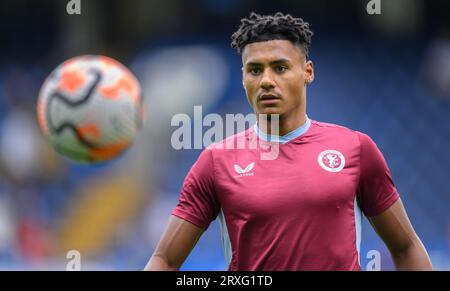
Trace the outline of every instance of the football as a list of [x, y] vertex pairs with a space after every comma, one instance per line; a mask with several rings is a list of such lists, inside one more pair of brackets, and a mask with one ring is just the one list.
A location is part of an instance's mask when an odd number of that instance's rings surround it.
[[51, 72], [40, 89], [37, 105], [37, 113], [39, 126], [43, 134], [56, 151], [73, 161], [88, 163], [104, 162], [113, 159], [126, 150], [134, 140], [143, 123], [143, 111], [140, 85], [136, 78], [124, 65], [109, 57], [94, 55], [84, 55], [67, 60]]

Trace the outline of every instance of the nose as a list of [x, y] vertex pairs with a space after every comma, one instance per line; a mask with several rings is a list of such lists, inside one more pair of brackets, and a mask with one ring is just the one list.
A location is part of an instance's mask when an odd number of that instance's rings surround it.
[[260, 85], [262, 89], [267, 90], [275, 88], [275, 83], [272, 77], [270, 70], [264, 70], [260, 84]]

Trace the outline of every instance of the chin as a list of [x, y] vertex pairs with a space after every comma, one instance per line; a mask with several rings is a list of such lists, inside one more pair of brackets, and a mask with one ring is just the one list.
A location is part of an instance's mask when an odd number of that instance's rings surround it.
[[259, 112], [257, 113], [262, 114], [270, 115], [273, 114], [277, 114], [281, 115], [285, 112], [280, 108], [276, 107], [266, 107], [259, 110]]

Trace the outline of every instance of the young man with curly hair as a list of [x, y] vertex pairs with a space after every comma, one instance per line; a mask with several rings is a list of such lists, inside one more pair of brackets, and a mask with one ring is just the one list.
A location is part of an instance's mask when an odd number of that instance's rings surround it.
[[[360, 270], [361, 211], [364, 213], [387, 246], [398, 270], [431, 270], [432, 266], [425, 249], [410, 223], [383, 156], [369, 136], [344, 127], [312, 120], [306, 114], [306, 88], [314, 79], [314, 66], [308, 55], [312, 34], [309, 25], [301, 19], [278, 13], [266, 17], [254, 13], [242, 20], [239, 29], [232, 35], [232, 45], [242, 56], [243, 81], [248, 101], [259, 118], [256, 125], [228, 139], [279, 143], [278, 158], [271, 160], [258, 159], [262, 148], [242, 150], [213, 146], [203, 151], [185, 179], [178, 204], [174, 209], [166, 229], [153, 255], [146, 266], [146, 270], [178, 270], [210, 222], [219, 217], [223, 234], [222, 239], [230, 270]], [[271, 134], [272, 115], [278, 115], [279, 135]]]

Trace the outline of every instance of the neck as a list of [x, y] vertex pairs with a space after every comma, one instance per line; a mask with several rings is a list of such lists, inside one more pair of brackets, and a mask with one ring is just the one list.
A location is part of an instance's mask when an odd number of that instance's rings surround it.
[[[298, 117], [294, 119], [285, 118], [281, 115], [279, 115], [279, 118], [274, 118], [269, 116], [268, 118], [259, 118], [259, 115], [257, 116], [258, 120], [258, 128], [264, 133], [268, 135], [276, 135], [283, 136], [293, 131], [301, 126], [305, 123], [307, 118], [305, 113], [298, 115]], [[277, 126], [277, 122], [278, 124], [280, 126]]]

